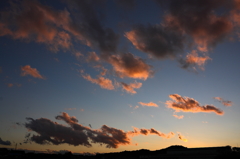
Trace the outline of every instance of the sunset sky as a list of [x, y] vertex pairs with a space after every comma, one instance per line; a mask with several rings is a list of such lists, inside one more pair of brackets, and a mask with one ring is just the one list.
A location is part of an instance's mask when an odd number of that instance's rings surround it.
[[68, 150], [77, 153], [99, 153], [137, 150], [142, 149], [157, 150], [173, 145], [182, 145], [187, 147], [240, 146], [240, 52], [240, 0], [234, 0], [123, 0], [30, 0], [0, 0], [0, 96], [0, 147], [14, 148], [17, 143], [18, 149], [34, 150], [45, 152], [55, 152], [63, 150]]

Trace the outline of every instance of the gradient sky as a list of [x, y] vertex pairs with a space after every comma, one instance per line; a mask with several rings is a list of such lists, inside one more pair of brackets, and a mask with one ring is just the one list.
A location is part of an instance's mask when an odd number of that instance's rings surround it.
[[65, 1], [51, 0], [29, 0], [15, 1], [1, 0], [0, 5], [0, 102], [0, 147], [14, 148], [17, 143], [19, 148], [40, 151], [54, 151], [67, 150], [78, 153], [114, 152], [128, 150], [146, 149], [153, 150], [164, 148], [173, 145], [182, 145], [187, 147], [236, 146], [240, 145], [240, 97], [240, 61], [240, 42], [240, 0], [166, 0], [69, 0]]

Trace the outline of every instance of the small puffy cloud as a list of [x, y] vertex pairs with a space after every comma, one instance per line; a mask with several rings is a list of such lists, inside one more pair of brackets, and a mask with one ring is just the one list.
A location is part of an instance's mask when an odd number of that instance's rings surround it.
[[5, 145], [6, 146], [11, 145], [11, 142], [7, 140], [5, 141], [0, 138], [0, 145]]
[[195, 70], [195, 66], [197, 66], [202, 70], [204, 70], [204, 66], [207, 60], [211, 60], [211, 58], [210, 57], [206, 55], [201, 57], [197, 55], [199, 54], [196, 52], [198, 51], [194, 50], [186, 56], [186, 59], [182, 60], [184, 59], [180, 60], [180, 62], [182, 66], [182, 68], [186, 69], [190, 67], [190, 66], [194, 68]]
[[173, 116], [178, 119], [183, 119], [184, 117], [184, 115], [179, 116], [179, 115], [174, 114]]
[[219, 97], [212, 97], [221, 103], [225, 106], [232, 106], [233, 102], [232, 101], [224, 100], [223, 98]]
[[22, 71], [21, 75], [24, 76], [29, 75], [35, 78], [45, 79], [39, 72], [36, 68], [31, 68], [31, 66], [30, 65], [26, 65], [26, 66], [21, 67], [21, 71]]
[[100, 75], [97, 79], [93, 79], [90, 75], [86, 74], [87, 75], [82, 75], [83, 78], [93, 83], [98, 84], [101, 88], [111, 90], [115, 89], [113, 85], [111, 80], [107, 78], [105, 78], [101, 76]]
[[156, 26], [149, 25], [147, 26], [139, 25], [134, 28], [134, 29], [130, 31], [125, 34], [126, 38], [139, 50], [143, 52], [147, 53], [159, 59], [170, 58], [174, 58], [178, 53], [182, 52], [183, 48], [183, 38], [180, 33], [179, 35], [178, 33], [165, 28], [160, 25], [154, 25]]
[[150, 107], [157, 107], [159, 106], [155, 103], [151, 102], [148, 103], [138, 102], [140, 105]]
[[123, 89], [124, 90], [128, 93], [132, 94], [136, 94], [137, 92], [133, 89], [139, 89], [142, 85], [143, 84], [139, 82], [135, 82], [133, 83], [127, 84], [123, 82], [120, 83]]
[[167, 107], [172, 109], [176, 111], [174, 112], [181, 112], [179, 111], [186, 112], [191, 112], [195, 113], [202, 112], [206, 112], [208, 113], [213, 112], [217, 114], [218, 115], [223, 115], [224, 113], [223, 111], [216, 107], [212, 105], [208, 105], [202, 106], [199, 104], [199, 102], [192, 98], [187, 97], [183, 97], [177, 94], [170, 94], [169, 97], [173, 100], [166, 101], [166, 103]]
[[180, 135], [182, 134], [178, 132], [178, 138], [183, 141], [185, 142], [189, 141], [183, 137], [185, 136]]
[[153, 73], [153, 72], [151, 69], [152, 67], [144, 62], [140, 57], [137, 57], [130, 53], [124, 53], [126, 54], [116, 55], [112, 55], [108, 57], [107, 61], [112, 65], [114, 70], [119, 77], [124, 78], [122, 77], [127, 77], [136, 79], [140, 79], [145, 80], [150, 77]]
[[26, 135], [27, 142], [34, 142], [40, 144], [49, 144], [58, 145], [66, 143], [70, 145], [79, 146], [77, 145], [82, 145], [87, 147], [91, 147], [93, 143], [97, 143], [101, 145], [104, 144], [108, 148], [117, 148], [121, 145], [127, 145], [131, 144], [131, 137], [139, 135], [157, 135], [161, 137], [167, 138], [171, 138], [175, 134], [171, 131], [169, 134], [165, 134], [158, 131], [153, 128], [149, 129], [142, 129], [134, 128], [134, 130], [125, 132], [125, 131], [104, 125], [99, 129], [93, 129], [89, 127], [84, 126], [78, 123], [78, 120], [74, 117], [69, 116], [67, 113], [64, 112], [60, 115], [56, 116], [56, 120], [61, 120], [67, 123], [69, 125], [65, 126], [63, 125], [45, 118], [35, 119], [27, 118], [28, 122], [24, 126], [30, 131], [36, 132], [34, 134], [30, 134]]

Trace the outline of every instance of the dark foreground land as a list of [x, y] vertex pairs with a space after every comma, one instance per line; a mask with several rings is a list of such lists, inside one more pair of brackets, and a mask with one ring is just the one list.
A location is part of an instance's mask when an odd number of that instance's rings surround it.
[[224, 146], [226, 147], [212, 147], [192, 148], [188, 148], [181, 146], [177, 145], [175, 146], [171, 146], [167, 148], [159, 150], [151, 151], [143, 149], [135, 151], [127, 151], [111, 153], [100, 154], [92, 155], [93, 156], [85, 155], [77, 155], [70, 153], [72, 152], [67, 152], [64, 154], [54, 154], [36, 153], [30, 152], [32, 153], [26, 153], [25, 151], [17, 150], [9, 150], [5, 148], [0, 148], [0, 159], [10, 159], [14, 158], [21, 159], [240, 159], [240, 148], [236, 147]]

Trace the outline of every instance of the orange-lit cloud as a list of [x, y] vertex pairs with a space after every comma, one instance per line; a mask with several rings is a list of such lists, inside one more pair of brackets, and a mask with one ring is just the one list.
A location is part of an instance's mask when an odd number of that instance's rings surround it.
[[99, 61], [100, 59], [98, 55], [94, 52], [90, 52], [87, 54], [89, 54], [87, 58], [88, 63], [89, 62], [94, 61]]
[[82, 75], [83, 78], [93, 83], [97, 84], [102, 88], [106, 89], [111, 90], [115, 89], [113, 85], [111, 80], [107, 78], [105, 78], [101, 76], [100, 75], [97, 79], [93, 79], [90, 75], [86, 74], [87, 75]]
[[224, 113], [223, 111], [218, 108], [214, 107], [216, 106], [210, 105], [200, 106], [199, 102], [192, 98], [187, 97], [183, 97], [177, 94], [172, 94], [168, 96], [173, 100], [166, 101], [166, 103], [167, 107], [172, 109], [176, 111], [174, 112], [181, 112], [179, 111], [186, 112], [191, 112], [195, 113], [202, 112], [206, 112], [208, 113], [213, 112], [217, 114], [218, 115], [223, 115]]
[[[94, 2], [78, 1], [64, 1], [68, 4], [68, 9], [73, 10], [77, 9], [83, 16], [82, 17], [81, 22], [73, 16], [70, 17], [70, 13], [66, 9], [58, 11], [53, 9], [48, 6], [43, 5], [37, 1], [24, 0], [15, 3], [13, 2], [10, 3], [10, 9], [1, 12], [2, 17], [0, 23], [0, 27], [1, 31], [0, 36], [5, 36], [7, 35], [12, 37], [15, 39], [21, 39], [30, 40], [46, 44], [50, 49], [57, 52], [59, 48], [68, 49], [72, 46], [71, 39], [72, 37], [84, 44], [90, 47], [95, 48], [99, 48], [101, 52], [115, 52], [118, 42], [119, 36], [115, 34], [113, 30], [109, 28], [104, 28], [99, 20], [96, 12], [93, 7]], [[71, 13], [75, 16], [75, 11]]]
[[139, 82], [135, 82], [133, 83], [127, 84], [123, 82], [119, 83], [121, 84], [123, 89], [128, 93], [132, 94], [136, 94], [137, 92], [133, 89], [139, 89], [142, 85], [143, 84]]
[[70, 36], [64, 29], [65, 25], [69, 24], [69, 13], [67, 10], [59, 11], [53, 11], [50, 7], [42, 5], [37, 1], [31, 1], [26, 0], [16, 3], [11, 3], [11, 9], [2, 12], [3, 18], [0, 24], [0, 28], [4, 30], [4, 34], [0, 34], [0, 36], [9, 35], [15, 39], [24, 39], [31, 40], [49, 45], [50, 49], [57, 51], [59, 47], [65, 48], [69, 48], [71, 44], [70, 40]]
[[104, 125], [99, 129], [92, 129], [91, 127], [87, 127], [79, 124], [75, 116], [70, 116], [64, 112], [60, 115], [56, 116], [56, 119], [65, 121], [69, 126], [65, 126], [56, 122], [54, 122], [48, 119], [44, 118], [37, 119], [27, 118], [28, 122], [24, 126], [31, 131], [35, 132], [34, 134], [30, 134], [26, 135], [26, 139], [25, 143], [30, 142], [34, 142], [40, 144], [46, 144], [50, 143], [54, 145], [67, 144], [76, 146], [81, 145], [88, 147], [92, 147], [92, 143], [97, 143], [101, 145], [104, 144], [108, 148], [117, 148], [121, 145], [127, 145], [131, 144], [131, 137], [139, 135], [157, 135], [164, 138], [170, 138], [174, 136], [173, 132], [168, 133], [170, 134], [165, 134], [158, 131], [153, 128], [149, 129], [142, 129], [134, 128], [134, 130], [125, 132], [122, 130], [111, 127]]
[[152, 67], [144, 62], [140, 57], [137, 57], [130, 53], [125, 53], [127, 54], [116, 55], [112, 55], [107, 59], [109, 63], [113, 65], [114, 70], [121, 78], [126, 77], [132, 78], [145, 80], [150, 77], [153, 73], [153, 72], [151, 69]]
[[154, 129], [155, 128], [147, 129], [143, 129], [143, 128], [141, 129], [133, 127], [134, 129], [133, 131], [129, 131], [127, 134], [130, 136], [143, 135], [157, 135], [164, 138], [168, 138], [168, 139], [173, 137], [175, 134], [172, 132], [168, 133], [170, 134], [165, 134], [161, 132]]
[[159, 106], [155, 103], [151, 102], [148, 103], [138, 102], [140, 105], [150, 107], [157, 107]]
[[232, 101], [224, 100], [223, 98], [219, 97], [212, 97], [221, 103], [225, 106], [232, 106], [233, 102]]
[[30, 65], [26, 65], [26, 66], [21, 67], [21, 72], [22, 70], [21, 75], [24, 76], [29, 75], [35, 78], [45, 79], [39, 72], [36, 68], [31, 68], [31, 66]]
[[189, 141], [183, 137], [185, 136], [182, 136], [178, 131], [178, 138], [183, 141], [185, 142]]
[[184, 115], [178, 116], [180, 115], [173, 114], [174, 117], [178, 119], [183, 119], [184, 117]]
[[181, 60], [180, 63], [182, 64], [182, 68], [190, 68], [188, 67], [193, 66], [193, 68], [195, 69], [194, 65], [195, 66], [197, 66], [202, 70], [204, 70], [204, 66], [207, 60], [211, 60], [211, 58], [210, 57], [206, 55], [201, 57], [197, 55], [199, 54], [196, 52], [198, 51], [194, 50], [192, 52], [187, 55], [185, 60]]

